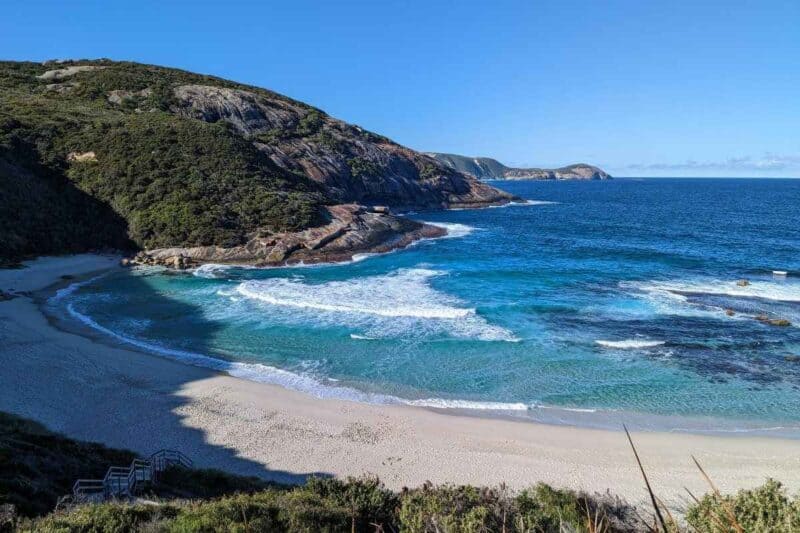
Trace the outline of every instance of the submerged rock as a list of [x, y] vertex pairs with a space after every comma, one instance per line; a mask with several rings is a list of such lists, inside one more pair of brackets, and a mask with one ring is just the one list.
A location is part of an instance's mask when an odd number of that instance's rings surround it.
[[773, 318], [768, 317], [767, 315], [762, 314], [755, 317], [756, 320], [763, 323], [775, 326], [782, 327], [786, 327], [791, 326], [791, 322], [787, 319]]

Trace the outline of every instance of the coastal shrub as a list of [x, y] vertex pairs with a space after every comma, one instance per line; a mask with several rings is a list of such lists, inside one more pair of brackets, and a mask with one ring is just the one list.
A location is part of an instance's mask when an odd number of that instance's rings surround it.
[[504, 527], [508, 528], [511, 523], [510, 503], [505, 495], [492, 488], [481, 488], [470, 486], [455, 486], [447, 485], [436, 487], [428, 483], [419, 489], [403, 493], [399, 517], [405, 531], [412, 533], [424, 533], [442, 531], [474, 532], [499, 531]]
[[220, 499], [215, 501], [187, 504], [181, 508], [175, 519], [161, 525], [161, 530], [177, 533], [186, 533], [190, 532], [203, 533], [226, 532], [234, 533], [243, 532], [254, 533], [278, 531], [286, 531], [280, 516], [281, 510], [276, 493], [271, 491], [265, 491], [254, 495], [237, 495]]
[[[48, 69], [63, 68], [76, 62], [52, 65], [0, 61], [0, 241], [4, 243], [0, 256], [6, 260], [44, 253], [68, 253], [100, 248], [123, 249], [210, 245], [230, 246], [243, 243], [256, 230], [279, 231], [303, 229], [323, 223], [322, 207], [328, 200], [321, 186], [304, 176], [281, 169], [251, 143], [222, 122], [213, 124], [173, 114], [175, 85], [193, 83], [245, 89], [244, 85], [177, 70], [138, 64], [97, 61], [89, 64], [103, 68], [77, 73], [48, 88], [51, 82], [35, 78]], [[315, 134], [323, 124], [322, 112], [301, 104], [308, 111], [297, 126], [295, 134]], [[136, 92], [149, 88], [149, 93], [124, 98], [119, 105], [106, 100], [110, 90]], [[246, 87], [252, 92], [301, 105], [265, 89]], [[78, 160], [68, 155], [91, 153], [96, 157]]]
[[399, 504], [399, 498], [395, 493], [385, 488], [377, 477], [364, 477], [360, 478], [349, 478], [345, 481], [329, 478], [312, 478], [308, 481], [303, 490], [322, 499], [326, 508], [335, 509], [343, 509], [347, 514], [351, 529], [359, 531], [367, 531], [374, 527], [388, 528], [397, 522], [397, 511]]
[[381, 174], [381, 168], [376, 164], [366, 159], [359, 157], [354, 157], [348, 160], [348, 164], [352, 176], [358, 178], [367, 178], [376, 177]]
[[244, 493], [249, 494], [271, 488], [279, 487], [279, 485], [258, 478], [233, 475], [219, 470], [211, 469], [190, 469], [174, 466], [168, 468], [159, 475], [158, 484], [150, 488], [159, 497], [190, 498], [197, 498], [208, 499], [238, 493]]
[[113, 504], [112, 503], [80, 506], [67, 513], [57, 512], [35, 522], [23, 522], [19, 527], [20, 532], [57, 533], [126, 533], [140, 532], [148, 530], [158, 531], [163, 523], [174, 518], [176, 513], [172, 506]]
[[12, 504], [21, 516], [36, 516], [52, 511], [60, 497], [69, 493], [75, 480], [81, 477], [102, 477], [109, 465], [128, 465], [135, 456], [132, 452], [108, 448], [100, 444], [75, 441], [49, 431], [40, 424], [8, 414], [0, 412], [0, 504]]
[[690, 507], [686, 515], [686, 522], [699, 531], [706, 531], [718, 533], [738, 532], [737, 524], [746, 532], [758, 532], [771, 533], [800, 531], [800, 497], [790, 499], [785, 488], [777, 481], [769, 479], [765, 484], [755, 489], [739, 491], [737, 494], [720, 497], [713, 493], [703, 496], [697, 504]]

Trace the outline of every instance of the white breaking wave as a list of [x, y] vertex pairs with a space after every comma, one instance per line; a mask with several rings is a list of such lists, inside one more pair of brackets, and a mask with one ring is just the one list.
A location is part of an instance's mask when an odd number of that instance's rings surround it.
[[212, 279], [216, 279], [224, 277], [228, 271], [235, 267], [229, 265], [208, 263], [196, 267], [192, 272], [194, 276], [202, 278]]
[[[490, 324], [471, 307], [467, 307], [460, 299], [436, 290], [429, 283], [432, 278], [444, 275], [444, 272], [423, 268], [400, 269], [389, 274], [322, 283], [307, 283], [301, 278], [288, 279], [282, 278], [244, 281], [235, 287], [234, 293], [251, 301], [271, 306], [270, 319], [292, 323], [307, 323], [311, 321], [316, 325], [343, 326], [360, 330], [358, 334], [368, 338], [415, 337], [445, 334], [451, 336], [489, 341], [519, 341], [509, 330]], [[229, 293], [218, 293], [225, 297]]]
[[424, 221], [420, 221], [420, 222], [433, 226], [442, 228], [447, 230], [447, 234], [439, 238], [441, 239], [446, 238], [458, 238], [467, 236], [474, 232], [477, 228], [468, 225], [457, 223], [436, 222]]
[[431, 398], [416, 400], [410, 400], [386, 394], [364, 392], [351, 387], [334, 385], [338, 380], [332, 379], [319, 379], [309, 375], [289, 371], [263, 364], [251, 363], [231, 362], [193, 352], [168, 348], [163, 346], [123, 335], [101, 325], [91, 318], [79, 312], [70, 302], [66, 307], [69, 314], [81, 323], [118, 341], [135, 347], [147, 352], [153, 353], [188, 364], [227, 373], [232, 376], [252, 381], [280, 386], [284, 388], [305, 393], [317, 398], [327, 398], [375, 404], [397, 404], [444, 409], [462, 409], [504, 411], [515, 410], [527, 410], [535, 406], [529, 406], [523, 403], [485, 402], [453, 399]]
[[410, 400], [403, 401], [409, 405], [423, 407], [443, 409], [487, 410], [504, 411], [517, 411], [530, 409], [529, 405], [521, 403], [486, 402], [436, 398], [426, 398], [428, 399]]
[[50, 301], [57, 301], [71, 295], [80, 288], [84, 286], [88, 285], [98, 280], [107, 275], [108, 274], [102, 274], [83, 281], [73, 283], [63, 288], [58, 290], [50, 299]]
[[738, 285], [736, 280], [701, 279], [693, 281], [687, 281], [632, 283], [628, 285], [644, 292], [651, 292], [670, 293], [679, 297], [684, 297], [688, 294], [703, 294], [717, 296], [725, 296], [766, 299], [781, 302], [800, 302], [800, 283], [784, 281], [762, 280], [750, 280], [748, 285], [742, 286]]
[[604, 347], [620, 349], [638, 349], [649, 348], [664, 345], [665, 341], [630, 339], [619, 341], [596, 340], [595, 343]]
[[536, 200], [531, 200], [524, 200], [520, 202], [515, 202], [513, 201], [506, 204], [494, 206], [488, 206], [491, 208], [503, 208], [519, 206], [525, 206], [548, 205], [552, 205], [559, 204], [559, 202], [552, 201]]
[[447, 298], [430, 288], [424, 281], [443, 273], [425, 269], [409, 269], [393, 275], [364, 278], [354, 281], [334, 281], [318, 285], [305, 283], [301, 280], [280, 278], [245, 281], [235, 289], [240, 295], [274, 305], [334, 312], [367, 314], [388, 317], [406, 317], [452, 319], [475, 314], [475, 309], [455, 307], [455, 299]]
[[480, 209], [494, 209], [525, 206], [550, 205], [558, 204], [561, 202], [538, 200], [530, 200], [513, 201], [500, 205], [495, 205], [476, 207], [453, 208], [449, 210], [452, 211], [475, 210]]

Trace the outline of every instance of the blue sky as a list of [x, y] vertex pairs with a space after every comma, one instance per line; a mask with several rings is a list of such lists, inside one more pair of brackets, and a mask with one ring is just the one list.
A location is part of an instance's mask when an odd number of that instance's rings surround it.
[[800, 1], [566, 1], [424, 2], [368, 1], [162, 2], [6, 1], [0, 21], [0, 59], [33, 59], [109, 57], [179, 67], [267, 87], [321, 108], [335, 116], [383, 134], [415, 149], [490, 156], [512, 165], [554, 166], [580, 161], [598, 164], [619, 176], [800, 176]]

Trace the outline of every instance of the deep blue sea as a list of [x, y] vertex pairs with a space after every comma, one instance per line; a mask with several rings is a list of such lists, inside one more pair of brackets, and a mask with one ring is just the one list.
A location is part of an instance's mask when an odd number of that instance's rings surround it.
[[[776, 433], [800, 437], [800, 180], [730, 179], [621, 179], [604, 182], [498, 182], [493, 184], [531, 201], [526, 204], [499, 208], [408, 214], [413, 218], [447, 226], [449, 237], [420, 242], [408, 249], [339, 265], [261, 269], [206, 266], [186, 274], [145, 268], [118, 272], [63, 290], [49, 303], [53, 312], [93, 327], [100, 336], [251, 379], [279, 384], [319, 396], [385, 403], [404, 403], [606, 428], [626, 422], [635, 427], [674, 430]], [[759, 315], [791, 321], [792, 326], [779, 327], [755, 319]]]

